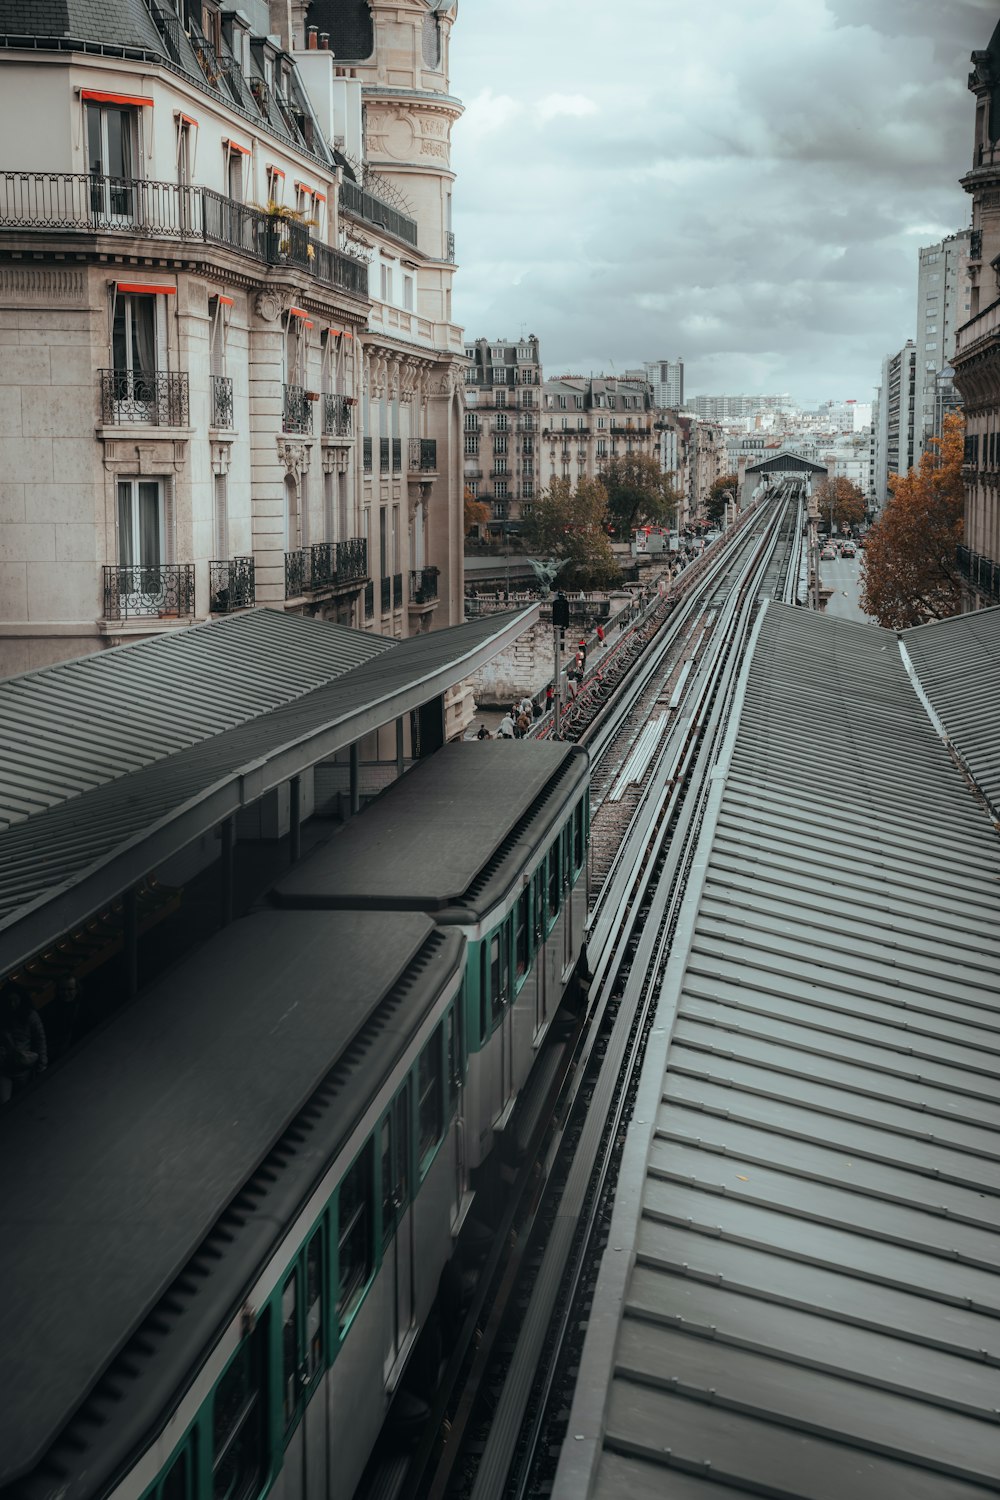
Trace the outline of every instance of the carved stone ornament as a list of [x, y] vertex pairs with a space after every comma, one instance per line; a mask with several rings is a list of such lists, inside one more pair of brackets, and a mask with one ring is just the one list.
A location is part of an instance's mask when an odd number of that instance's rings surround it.
[[286, 473], [291, 475], [298, 482], [301, 476], [309, 470], [311, 451], [309, 445], [301, 442], [293, 442], [279, 437], [276, 441], [279, 458], [285, 465]]
[[118, 440], [105, 440], [103, 461], [105, 469], [112, 473], [148, 475], [161, 475], [169, 471], [180, 472], [186, 464], [189, 446], [187, 439], [156, 439], [140, 442]]
[[261, 290], [256, 294], [255, 303], [255, 310], [258, 317], [267, 322], [273, 322], [279, 319], [283, 311], [283, 305], [281, 297], [275, 292], [271, 290]]

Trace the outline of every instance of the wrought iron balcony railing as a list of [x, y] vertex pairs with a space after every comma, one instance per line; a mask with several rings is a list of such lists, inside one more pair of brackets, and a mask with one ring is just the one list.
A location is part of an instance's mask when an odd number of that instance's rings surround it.
[[285, 384], [283, 388], [283, 431], [300, 434], [311, 434], [313, 429], [312, 424], [312, 403], [307, 397], [306, 390], [302, 386]]
[[373, 468], [373, 440], [370, 436], [363, 439], [363, 468], [365, 473], [371, 473]]
[[449, 231], [445, 237], [445, 259], [451, 263], [455, 263], [456, 251], [455, 237], [454, 233]]
[[416, 221], [392, 207], [376, 195], [360, 187], [357, 183], [345, 178], [341, 185], [340, 196], [341, 207], [348, 212], [386, 230], [412, 246], [417, 246], [417, 226]]
[[367, 542], [362, 537], [345, 541], [314, 544], [310, 550], [310, 587], [312, 591], [363, 582], [367, 577]]
[[410, 570], [409, 589], [411, 603], [422, 605], [438, 600], [438, 589], [439, 569], [435, 567], [427, 567], [417, 570]]
[[255, 602], [255, 565], [253, 556], [243, 556], [225, 560], [210, 560], [210, 613], [228, 613], [253, 606]]
[[974, 552], [964, 546], [959, 546], [956, 550], [956, 557], [959, 570], [966, 579], [986, 598], [1000, 601], [1000, 564], [988, 557]]
[[346, 396], [326, 393], [323, 398], [323, 434], [329, 436], [351, 436], [353, 428], [352, 406]]
[[124, 620], [143, 617], [160, 618], [192, 616], [195, 608], [195, 571], [193, 563], [160, 564], [122, 565], [105, 565], [103, 571], [104, 618], [108, 620]]
[[364, 616], [366, 621], [371, 620], [374, 616], [374, 581], [370, 580], [365, 586], [364, 601]]
[[310, 576], [309, 572], [310, 554], [308, 549], [299, 549], [285, 553], [285, 599], [297, 598], [305, 594], [310, 585]]
[[381, 610], [383, 614], [388, 613], [392, 606], [392, 580], [391, 576], [381, 577], [380, 586], [380, 598]]
[[409, 472], [437, 472], [437, 447], [436, 440], [423, 438], [411, 438], [409, 442]]
[[141, 424], [180, 427], [189, 426], [189, 390], [187, 374], [158, 371], [149, 373], [102, 369], [99, 373], [102, 423], [106, 425]]
[[212, 375], [211, 379], [212, 385], [212, 426], [221, 429], [233, 429], [233, 384], [231, 376]]
[[400, 608], [403, 603], [403, 577], [402, 573], [395, 573], [392, 580], [393, 586], [393, 608]]
[[367, 301], [368, 295], [368, 265], [314, 238], [304, 224], [259, 210], [206, 188], [159, 181], [84, 173], [38, 172], [0, 169], [0, 230], [121, 234], [136, 238], [199, 240], [218, 243], [267, 264], [292, 264], [325, 284]]
[[390, 439], [382, 437], [379, 441], [379, 462], [380, 472], [385, 473], [389, 472], [390, 466]]
[[402, 440], [395, 437], [392, 441], [392, 471], [399, 474], [402, 470]]

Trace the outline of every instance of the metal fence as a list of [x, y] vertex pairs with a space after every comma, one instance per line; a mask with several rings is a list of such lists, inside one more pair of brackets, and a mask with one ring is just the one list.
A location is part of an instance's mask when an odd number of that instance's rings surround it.
[[255, 600], [255, 564], [253, 556], [241, 556], [230, 559], [210, 561], [210, 613], [227, 613], [254, 606]]
[[181, 617], [193, 615], [195, 606], [195, 568], [189, 563], [135, 565], [103, 565], [104, 619], [123, 620], [141, 617]]
[[189, 426], [189, 389], [187, 373], [161, 371], [146, 373], [130, 370], [113, 370], [103, 369], [99, 371], [102, 422], [106, 425], [139, 424], [184, 427]]

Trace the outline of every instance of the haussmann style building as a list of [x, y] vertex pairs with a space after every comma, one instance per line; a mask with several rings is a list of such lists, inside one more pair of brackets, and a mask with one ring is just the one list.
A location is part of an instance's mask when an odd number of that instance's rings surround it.
[[461, 620], [463, 333], [453, 325], [450, 131], [462, 108], [448, 92], [448, 50], [456, 0], [216, 4], [214, 0], [41, 0], [31, 6], [0, 0], [0, 111], [7, 156], [0, 178], [0, 674], [9, 674], [255, 605], [275, 606], [398, 637]]

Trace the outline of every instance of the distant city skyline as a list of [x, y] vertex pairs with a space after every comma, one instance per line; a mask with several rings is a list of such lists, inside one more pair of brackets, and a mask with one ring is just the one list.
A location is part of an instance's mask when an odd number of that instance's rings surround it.
[[503, 8], [461, 5], [451, 42], [451, 82], [466, 111], [454, 129], [456, 276], [454, 314], [470, 333], [523, 326], [539, 336], [547, 369], [618, 374], [675, 350], [684, 353], [685, 395], [779, 390], [807, 409], [841, 390], [867, 402], [877, 388], [883, 357], [914, 335], [918, 249], [968, 226], [970, 202], [957, 181], [970, 167], [974, 103], [965, 86], [971, 50], [986, 47], [998, 18], [995, 0], [814, 0], [763, 0], [755, 7], [719, 0], [708, 28], [702, 15], [672, 0], [634, 0], [626, 15], [600, 0], [578, 0], [570, 28], [557, 8], [510, 0]]

